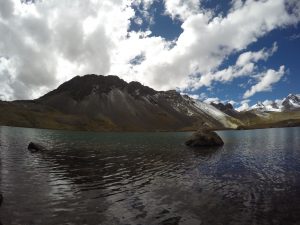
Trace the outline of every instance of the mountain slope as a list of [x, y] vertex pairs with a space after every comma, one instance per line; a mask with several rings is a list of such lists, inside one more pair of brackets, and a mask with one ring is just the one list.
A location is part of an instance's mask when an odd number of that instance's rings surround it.
[[56, 89], [33, 101], [18, 101], [0, 105], [2, 112], [9, 112], [8, 117], [14, 117], [13, 119], [0, 117], [0, 124], [12, 125], [17, 124], [23, 121], [24, 126], [28, 126], [46, 128], [89, 130], [108, 130], [141, 131], [166, 130], [192, 130], [197, 129], [202, 126], [210, 127], [216, 129], [235, 128], [241, 123], [233, 118], [205, 103], [199, 102], [186, 96], [182, 96], [175, 91], [156, 91], [137, 82], [132, 82], [128, 83], [116, 76], [86, 75], [82, 77], [77, 76], [61, 85]]
[[238, 120], [242, 123], [238, 128], [239, 129], [269, 128], [272, 127], [281, 127], [300, 126], [300, 107], [299, 95], [294, 95], [290, 94], [285, 98], [279, 101], [273, 102], [269, 101], [259, 102], [246, 111], [236, 111], [230, 104], [216, 103], [211, 103], [211, 105], [217, 108], [223, 112]]

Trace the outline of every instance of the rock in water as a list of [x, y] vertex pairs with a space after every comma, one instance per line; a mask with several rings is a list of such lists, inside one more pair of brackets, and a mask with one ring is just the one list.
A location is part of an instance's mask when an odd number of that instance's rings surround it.
[[224, 143], [223, 141], [217, 133], [213, 131], [201, 130], [196, 132], [190, 138], [190, 139], [185, 142], [186, 145], [192, 147], [213, 146], [220, 146], [224, 145]]
[[3, 200], [3, 196], [0, 192], [0, 207], [2, 204]]
[[33, 152], [42, 151], [46, 149], [42, 146], [38, 144], [31, 142], [30, 142], [28, 146], [28, 150], [31, 152]]

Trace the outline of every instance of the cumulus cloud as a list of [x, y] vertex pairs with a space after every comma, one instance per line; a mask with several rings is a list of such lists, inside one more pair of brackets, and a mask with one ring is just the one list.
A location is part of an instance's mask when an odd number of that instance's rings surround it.
[[[136, 80], [157, 89], [162, 90], [178, 88], [182, 90], [211, 85], [212, 81], [230, 81], [236, 77], [254, 70], [256, 61], [268, 58], [273, 52], [265, 49], [259, 52], [242, 53], [236, 64], [223, 71], [218, 71], [219, 67], [230, 54], [245, 51], [249, 45], [276, 28], [297, 24], [300, 18], [300, 9], [298, 1], [290, 0], [233, 1], [233, 5], [226, 16], [215, 15], [208, 10], [202, 8], [198, 0], [164, 0], [165, 14], [169, 15], [172, 19], [181, 21], [183, 32], [173, 41], [167, 41], [164, 37], [151, 35], [151, 30], [140, 32], [130, 31], [130, 22], [138, 22], [135, 10], [136, 6], [142, 4], [141, 8], [146, 16], [149, 8], [155, 0], [109, 0], [84, 2], [80, 0], [64, 1], [55, 0], [47, 1], [37, 1], [33, 4], [24, 4], [18, 0], [0, 0], [0, 73], [1, 87], [0, 94], [4, 99], [35, 98], [74, 76], [90, 73], [105, 74], [116, 74], [127, 81]], [[270, 89], [271, 83], [267, 77], [259, 82], [265, 83], [252, 88], [245, 96], [250, 96], [261, 90]], [[139, 59], [137, 63], [132, 63], [134, 59]]]
[[272, 84], [276, 83], [284, 76], [285, 72], [285, 67], [283, 66], [281, 66], [278, 71], [277, 71], [270, 69], [264, 74], [259, 75], [258, 78], [259, 82], [253, 86], [248, 90], [244, 93], [244, 98], [248, 98], [258, 92], [266, 91], [270, 91], [272, 88]]
[[186, 95], [190, 97], [191, 98], [199, 100], [200, 98], [200, 96], [196, 94], [182, 93], [180, 94], [182, 95]]
[[277, 51], [278, 49], [277, 43], [276, 42], [272, 45], [274, 46], [270, 49], [269, 50], [263, 49], [257, 52], [253, 52], [249, 51], [250, 52], [246, 52], [240, 55], [237, 60], [236, 65], [242, 67], [252, 62], [257, 62], [260, 60], [265, 60], [265, 61]]
[[262, 102], [262, 104], [267, 105], [269, 105], [273, 103], [274, 102], [270, 100], [266, 100]]
[[213, 103], [220, 103], [221, 102], [219, 98], [216, 97], [212, 98], [207, 98], [203, 101], [208, 104]]
[[120, 39], [125, 38], [129, 24], [129, 19], [134, 15], [134, 11], [125, 2], [119, 1], [103, 1], [87, 4], [81, 1], [43, 1], [32, 4], [26, 4], [16, 0], [1, 0], [0, 32], [1, 36], [0, 47], [0, 58], [9, 61], [5, 63], [1, 60], [1, 67], [3, 67], [1, 77], [7, 76], [6, 85], [12, 91], [0, 90], [0, 94], [6, 99], [30, 98], [39, 96], [44, 90], [48, 90], [55, 87], [58, 83], [62, 82], [78, 74], [94, 73], [107, 74], [111, 67], [111, 52]]
[[249, 103], [251, 101], [247, 99], [242, 101], [241, 100], [240, 107], [236, 108], [237, 111], [244, 111], [249, 109], [250, 108]]
[[[285, 1], [247, 1], [239, 7], [233, 10], [225, 17], [216, 16], [212, 18], [210, 13], [201, 12], [189, 16], [182, 24], [183, 31], [176, 42], [173, 48], [166, 48], [159, 52], [153, 60], [147, 60], [138, 68], [139, 74], [144, 74], [146, 83], [154, 87], [161, 89], [165, 89], [177, 87], [181, 88], [190, 87], [197, 85], [196, 88], [204, 85], [209, 87], [210, 83], [208, 81], [212, 80], [215, 72], [228, 55], [245, 49], [251, 43], [255, 42], [258, 38], [263, 36], [270, 31], [279, 27], [283, 27], [295, 23], [296, 19], [295, 15], [287, 12], [285, 6]], [[250, 68], [245, 67], [245, 69], [252, 70], [251, 65]]]
[[227, 102], [233, 106], [237, 104], [237, 102], [233, 100], [230, 100]]
[[223, 82], [223, 83], [232, 81], [234, 79], [238, 77], [245, 76], [249, 76], [253, 75], [256, 71], [257, 67], [255, 64], [259, 61], [263, 60], [265, 61], [277, 51], [277, 45], [278, 44], [274, 43], [272, 48], [270, 49], [265, 49], [265, 48], [259, 51], [255, 52], [248, 51], [248, 52], [241, 53], [237, 59], [236, 64], [225, 69], [207, 73], [202, 75], [198, 81], [194, 83], [194, 88], [198, 88], [202, 86], [209, 86], [211, 85], [213, 81]]
[[200, 12], [200, 5], [199, 0], [163, 0], [165, 1], [166, 13], [168, 14], [174, 19], [178, 18], [179, 19], [184, 21], [185, 20], [192, 15], [194, 15]]

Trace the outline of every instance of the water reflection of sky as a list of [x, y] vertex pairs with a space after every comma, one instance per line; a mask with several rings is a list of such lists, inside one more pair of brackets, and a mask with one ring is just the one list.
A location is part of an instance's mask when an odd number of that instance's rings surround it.
[[[55, 224], [67, 222], [94, 224], [100, 222], [104, 224], [197, 224], [263, 224], [268, 224], [272, 221], [276, 224], [291, 224], [299, 220], [300, 184], [300, 128], [241, 131], [225, 131], [219, 132], [226, 144], [222, 147], [215, 149], [189, 149], [182, 144], [191, 133], [102, 133], [72, 132], [0, 127], [1, 145], [1, 182], [0, 187], [5, 196], [5, 202], [0, 212], [2, 221], [6, 224], [22, 224], [30, 222], [48, 224]], [[31, 154], [25, 149], [30, 140], [45, 144], [49, 151], [43, 153]]]

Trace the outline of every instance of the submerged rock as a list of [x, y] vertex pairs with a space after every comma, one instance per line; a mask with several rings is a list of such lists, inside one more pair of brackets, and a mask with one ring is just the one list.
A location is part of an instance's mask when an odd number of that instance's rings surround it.
[[31, 152], [36, 152], [45, 150], [46, 149], [42, 146], [38, 144], [31, 142], [30, 142], [28, 146], [28, 150]]
[[224, 145], [224, 143], [220, 136], [215, 132], [213, 131], [204, 130], [200, 130], [196, 132], [184, 143], [188, 146], [193, 147], [212, 146], [220, 146]]

